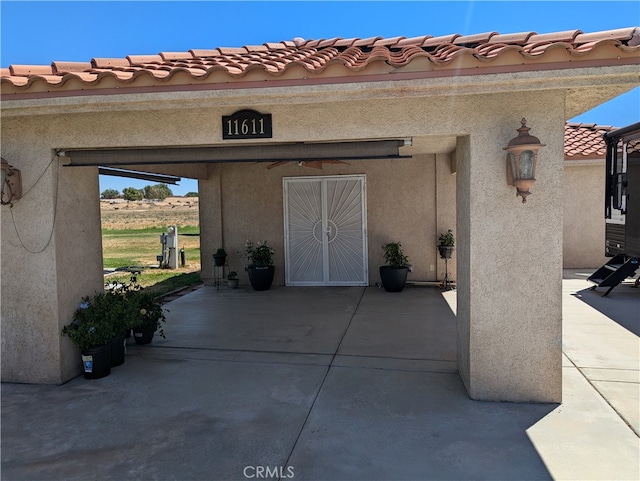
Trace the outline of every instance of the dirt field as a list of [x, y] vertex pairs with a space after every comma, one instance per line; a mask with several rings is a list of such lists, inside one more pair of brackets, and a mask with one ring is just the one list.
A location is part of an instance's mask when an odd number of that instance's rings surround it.
[[138, 201], [126, 201], [122, 199], [108, 200], [101, 200], [102, 228], [111, 230], [130, 229], [139, 229], [172, 225], [183, 226], [199, 226], [199, 220], [198, 197], [169, 197], [162, 202]]

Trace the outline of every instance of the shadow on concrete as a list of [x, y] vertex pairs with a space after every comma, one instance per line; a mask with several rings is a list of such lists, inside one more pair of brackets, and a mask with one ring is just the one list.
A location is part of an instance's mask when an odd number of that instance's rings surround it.
[[600, 290], [584, 289], [577, 292], [574, 296], [636, 335], [640, 337], [640, 289], [634, 287], [633, 281], [626, 281], [610, 292], [608, 296], [604, 297], [603, 293], [607, 291]]
[[138, 346], [129, 339], [127, 360], [106, 378], [89, 381], [79, 377], [61, 386], [3, 384], [2, 389], [2, 479], [90, 480], [154, 479], [161, 480], [245, 480], [270, 471], [272, 479], [319, 480], [503, 480], [548, 479], [552, 478], [526, 432], [558, 406], [471, 401], [457, 373], [455, 358], [455, 319], [438, 289], [419, 288], [391, 294], [375, 288], [276, 288], [265, 292], [218, 290], [205, 286], [168, 304], [167, 339], [155, 339], [152, 345]]

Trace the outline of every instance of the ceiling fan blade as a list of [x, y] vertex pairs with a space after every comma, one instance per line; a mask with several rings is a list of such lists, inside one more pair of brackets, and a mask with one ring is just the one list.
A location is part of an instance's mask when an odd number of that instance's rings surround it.
[[267, 169], [271, 169], [285, 164], [289, 162], [290, 161], [280, 161], [273, 163], [267, 166]]

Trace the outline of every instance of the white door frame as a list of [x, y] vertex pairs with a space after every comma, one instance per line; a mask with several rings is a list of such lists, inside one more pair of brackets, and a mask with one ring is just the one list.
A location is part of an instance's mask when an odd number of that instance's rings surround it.
[[[290, 286], [365, 286], [369, 285], [367, 231], [366, 178], [366, 174], [351, 174], [349, 175], [309, 176], [283, 177], [284, 240], [285, 252], [284, 260], [285, 266], [285, 285]], [[322, 248], [323, 264], [323, 281], [292, 281], [290, 270], [291, 265], [290, 259], [289, 230], [289, 183], [294, 182], [320, 182], [321, 188], [322, 229], [324, 233], [329, 227], [327, 223], [328, 214], [326, 180], [358, 180], [360, 184], [360, 200], [362, 211], [361, 221], [362, 225], [362, 278], [357, 281], [350, 280], [345, 281], [341, 280], [333, 281], [329, 280], [329, 241], [323, 238]]]

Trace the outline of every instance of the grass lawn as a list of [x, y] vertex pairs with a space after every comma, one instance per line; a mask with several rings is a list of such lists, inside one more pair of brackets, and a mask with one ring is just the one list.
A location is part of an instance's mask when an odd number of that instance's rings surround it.
[[[160, 235], [166, 232], [166, 228], [154, 227], [139, 229], [102, 229], [103, 251], [103, 267], [108, 268], [119, 268], [133, 266], [139, 266], [144, 268], [157, 267], [158, 263], [156, 256], [161, 255], [162, 247], [160, 240]], [[178, 228], [178, 249], [185, 249], [185, 266], [194, 269], [200, 269], [200, 242], [198, 225]]]
[[[178, 250], [185, 248], [185, 266], [177, 269], [160, 269], [156, 256], [161, 255], [162, 246], [160, 242], [160, 235], [167, 232], [166, 226], [160, 227], [148, 227], [135, 229], [105, 228], [103, 223], [102, 235], [103, 249], [103, 268], [116, 268], [116, 273], [105, 275], [105, 283], [129, 283], [131, 275], [125, 268], [136, 266], [143, 270], [136, 280], [141, 286], [160, 295], [201, 282], [200, 275], [200, 247], [199, 226], [178, 226]], [[177, 258], [180, 264], [180, 253]]]
[[[152, 292], [161, 295], [174, 291], [181, 288], [200, 283], [201, 280], [199, 271], [185, 271], [185, 269], [177, 269], [173, 270], [163, 269], [159, 269], [153, 270], [144, 270], [137, 277], [137, 284], [145, 288], [146, 291]], [[105, 277], [105, 283], [129, 283], [132, 275], [128, 272], [116, 272]]]

